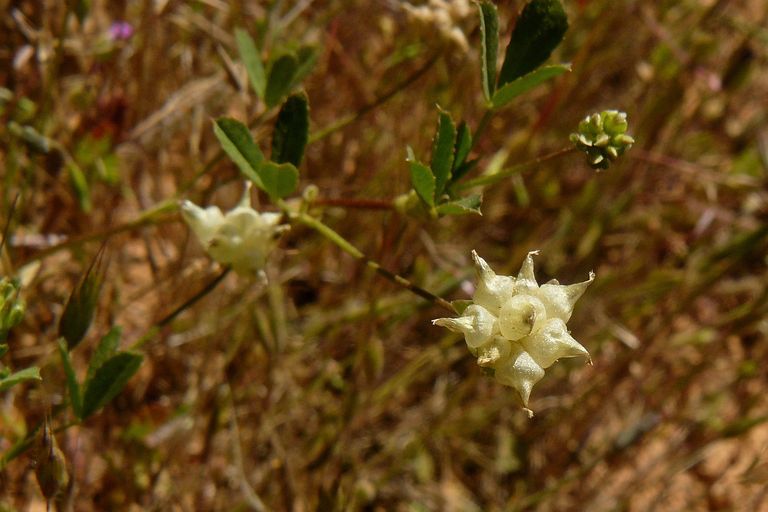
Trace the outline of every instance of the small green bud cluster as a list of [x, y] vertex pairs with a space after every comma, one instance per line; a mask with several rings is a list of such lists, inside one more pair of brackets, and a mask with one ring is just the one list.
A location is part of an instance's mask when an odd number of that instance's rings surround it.
[[596, 169], [607, 169], [611, 162], [615, 160], [634, 144], [634, 139], [626, 133], [628, 127], [626, 113], [613, 110], [608, 110], [598, 113], [594, 113], [584, 118], [579, 124], [577, 132], [570, 135], [570, 139], [578, 149], [586, 154], [589, 165]]
[[25, 304], [23, 300], [19, 298], [19, 283], [15, 280], [11, 280], [5, 277], [0, 280], [0, 342], [5, 340], [9, 331], [22, 320], [25, 310]]

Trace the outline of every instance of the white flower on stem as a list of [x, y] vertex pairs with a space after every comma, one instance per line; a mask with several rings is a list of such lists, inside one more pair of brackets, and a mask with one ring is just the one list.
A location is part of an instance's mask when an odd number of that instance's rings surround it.
[[282, 215], [278, 213], [259, 213], [251, 207], [250, 196], [251, 183], [247, 181], [244, 195], [237, 206], [225, 214], [216, 206], [202, 208], [187, 200], [183, 201], [181, 205], [182, 216], [209, 255], [218, 262], [224, 265], [229, 265], [239, 274], [249, 276], [263, 276], [263, 269], [268, 255], [273, 249], [280, 234], [290, 227], [279, 223]]
[[555, 279], [539, 287], [534, 274], [533, 256], [537, 251], [529, 252], [517, 277], [496, 275], [489, 265], [473, 251], [472, 255], [476, 268], [478, 280], [472, 303], [459, 318], [442, 318], [434, 320], [434, 324], [464, 334], [468, 347], [477, 358], [480, 366], [492, 368], [495, 372], [495, 377], [500, 383], [513, 387], [518, 393], [523, 406], [527, 408], [532, 387], [544, 376], [544, 370], [561, 358], [582, 356], [589, 358], [588, 351], [573, 338], [567, 330], [566, 323], [570, 318], [575, 304], [595, 277], [591, 272], [588, 281], [571, 285], [560, 285]]

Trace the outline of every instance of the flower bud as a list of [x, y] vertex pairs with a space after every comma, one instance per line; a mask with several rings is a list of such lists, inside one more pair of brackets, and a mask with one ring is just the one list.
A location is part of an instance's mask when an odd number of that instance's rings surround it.
[[625, 113], [614, 110], [607, 110], [602, 112], [589, 115], [579, 123], [578, 132], [570, 134], [570, 139], [578, 149], [586, 154], [589, 165], [597, 169], [607, 169], [611, 162], [615, 160], [634, 144], [634, 139], [626, 133], [628, 126]]

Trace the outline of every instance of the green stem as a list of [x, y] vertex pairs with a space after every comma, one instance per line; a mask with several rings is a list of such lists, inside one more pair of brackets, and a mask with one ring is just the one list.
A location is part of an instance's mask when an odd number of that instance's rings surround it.
[[462, 191], [471, 188], [481, 186], [491, 185], [516, 174], [528, 167], [561, 157], [575, 151], [575, 147], [567, 147], [551, 153], [538, 157], [534, 159], [511, 167], [493, 174], [478, 177], [459, 184], [455, 188], [456, 191]]
[[453, 314], [457, 313], [454, 307], [446, 300], [414, 284], [407, 279], [384, 268], [378, 263], [372, 260], [338, 233], [318, 219], [303, 212], [292, 211], [282, 199], [276, 203], [291, 219], [313, 229], [353, 257], [362, 262], [385, 278], [424, 299], [448, 310]]

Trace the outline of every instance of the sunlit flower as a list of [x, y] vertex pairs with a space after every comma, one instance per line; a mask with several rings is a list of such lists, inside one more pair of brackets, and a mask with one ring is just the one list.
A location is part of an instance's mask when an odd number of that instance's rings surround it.
[[496, 379], [501, 383], [515, 388], [519, 395], [523, 406], [527, 408], [532, 387], [544, 376], [544, 370], [561, 358], [581, 356], [589, 357], [587, 350], [572, 337], [566, 328], [566, 322], [570, 319], [575, 303], [594, 279], [594, 274], [590, 273], [589, 280], [574, 285], [561, 285], [555, 280], [539, 286], [534, 275], [533, 255], [538, 251], [529, 252], [517, 277], [496, 275], [489, 265], [473, 251], [472, 255], [476, 268], [478, 280], [472, 303], [459, 318], [442, 318], [433, 320], [434, 324], [462, 333], [471, 352], [475, 355], [480, 366], [492, 368]]
[[290, 227], [286, 225], [279, 225], [281, 213], [259, 213], [251, 207], [250, 196], [250, 182], [247, 182], [245, 192], [239, 204], [224, 215], [218, 207], [212, 206], [202, 208], [187, 200], [183, 201], [181, 205], [182, 217], [192, 230], [209, 255], [221, 264], [230, 265], [237, 273], [248, 276], [261, 275], [267, 257], [274, 247], [280, 234]]

